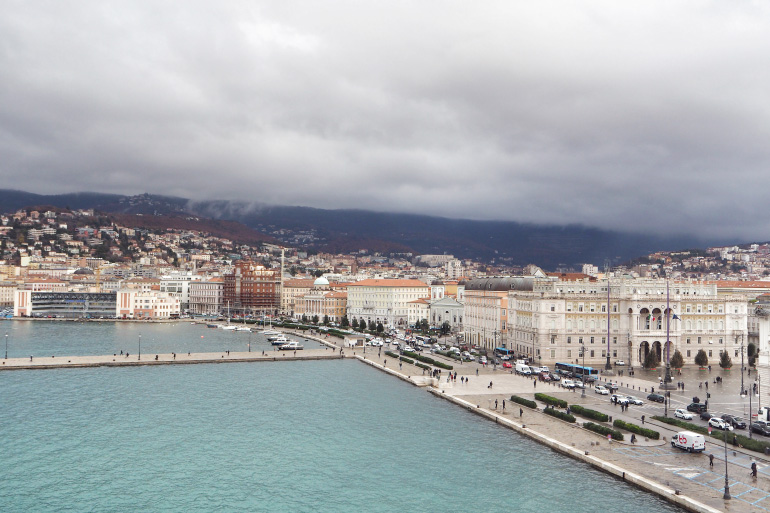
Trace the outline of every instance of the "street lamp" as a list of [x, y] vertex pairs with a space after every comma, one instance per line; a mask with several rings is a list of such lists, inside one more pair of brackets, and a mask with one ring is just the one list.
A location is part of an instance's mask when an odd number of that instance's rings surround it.
[[5, 358], [7, 361], [8, 355], [8, 334], [6, 331], [5, 336]]
[[727, 448], [727, 444], [726, 442], [727, 438], [726, 431], [723, 431], [722, 434], [724, 443], [725, 457], [725, 485], [723, 499], [726, 500], [730, 500], [731, 498], [729, 488], [728, 469]]
[[138, 350], [138, 360], [141, 360], [141, 339], [142, 335], [140, 334], [139, 333]]
[[585, 341], [581, 342], [582, 348], [581, 346], [582, 361], [583, 365], [581, 371], [582, 381], [581, 398], [585, 398]]
[[[751, 429], [752, 425], [752, 404], [751, 406], [752, 401], [751, 400], [752, 390], [748, 390], [749, 402], [749, 415], [748, 413], [749, 419], [748, 429], [749, 431], [749, 438], [753, 438]], [[741, 398], [745, 399], [746, 395], [745, 391], [744, 393], [741, 394]]]
[[745, 395], [744, 382], [744, 349], [743, 338], [741, 335], [741, 391], [741, 395]]

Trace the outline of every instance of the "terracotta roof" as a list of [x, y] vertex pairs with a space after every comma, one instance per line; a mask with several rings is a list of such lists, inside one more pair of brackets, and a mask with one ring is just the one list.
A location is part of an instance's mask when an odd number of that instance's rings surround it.
[[368, 279], [350, 284], [347, 287], [358, 286], [368, 286], [391, 287], [419, 287], [430, 288], [424, 282], [412, 279]]
[[425, 299], [427, 298], [421, 298], [411, 301], [409, 301], [409, 303], [428, 304], [428, 301]]

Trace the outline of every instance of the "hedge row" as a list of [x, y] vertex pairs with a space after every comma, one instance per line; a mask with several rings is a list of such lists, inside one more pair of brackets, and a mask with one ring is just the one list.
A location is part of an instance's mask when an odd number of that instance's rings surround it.
[[667, 417], [657, 416], [653, 416], [652, 418], [659, 421], [667, 424], [672, 425], [697, 433], [708, 434], [708, 431], [706, 427], [701, 426], [690, 423], [676, 419]]
[[393, 358], [400, 358], [400, 355], [391, 351], [386, 351], [385, 354]]
[[414, 352], [404, 351], [403, 354], [407, 356], [428, 364], [434, 365], [434, 366], [449, 370], [453, 370], [453, 366], [435, 360], [429, 357], [424, 356]]
[[594, 432], [604, 435], [611, 435], [612, 439], [620, 441], [624, 441], [624, 436], [620, 431], [604, 426], [588, 422], [583, 424], [583, 427]]
[[535, 393], [534, 397], [538, 400], [547, 404], [560, 407], [561, 408], [566, 408], [568, 405], [567, 401], [550, 396], [546, 394], [540, 393]]
[[412, 359], [404, 357], [401, 357], [401, 361], [408, 364], [412, 364], [416, 363]]
[[624, 429], [633, 433], [655, 440], [659, 440], [660, 436], [660, 432], [645, 428], [638, 425], [630, 423], [617, 419], [613, 422], [613, 426], [620, 429]]
[[420, 363], [415, 363], [416, 366], [423, 369], [427, 370], [431, 370], [431, 367], [428, 365], [427, 365]]
[[511, 397], [511, 401], [527, 406], [530, 408], [536, 409], [537, 408], [537, 404], [533, 401], [514, 395], [512, 396]]
[[553, 416], [570, 423], [576, 423], [576, 418], [570, 414], [551, 408], [546, 408], [544, 411], [545, 414]]
[[573, 404], [571, 407], [571, 411], [588, 418], [602, 422], [606, 422], [609, 420], [609, 416], [607, 414], [594, 410], [582, 407], [582, 406]]

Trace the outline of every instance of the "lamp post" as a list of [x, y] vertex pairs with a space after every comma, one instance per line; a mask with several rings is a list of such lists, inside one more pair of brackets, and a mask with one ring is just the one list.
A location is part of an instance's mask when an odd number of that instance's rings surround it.
[[[753, 438], [751, 429], [752, 423], [751, 418], [752, 420], [752, 412], [751, 407], [752, 409], [751, 402], [752, 404], [751, 397], [753, 391], [749, 389], [748, 393], [749, 399], [749, 415], [748, 413], [749, 419], [748, 427], [749, 433], [749, 438]], [[742, 399], [745, 399], [747, 393], [742, 393], [741, 395]]]
[[744, 382], [744, 349], [743, 338], [741, 335], [741, 391], [741, 395], [745, 395]]
[[727, 447], [727, 441], [726, 443], [727, 438], [726, 431], [721, 432], [723, 436], [725, 455], [725, 483], [723, 499], [726, 500], [730, 500], [731, 498], [729, 487], [728, 470]]
[[[606, 357], [605, 370], [610, 370], [612, 369], [610, 357], [610, 339], [611, 335], [610, 316], [610, 287], [609, 268], [607, 268], [607, 350]], [[583, 391], [583, 397], [585, 394]]]
[[8, 334], [6, 331], [5, 336], [5, 358], [7, 361], [8, 355]]
[[138, 346], [138, 360], [141, 360], [141, 339], [142, 335], [140, 334], [139, 333]]
[[664, 390], [668, 389], [672, 380], [670, 369], [670, 347], [671, 343], [670, 338], [670, 311], [669, 282], [667, 277], [666, 304], [666, 349], [665, 354], [666, 362], [664, 382], [663, 386]]
[[581, 373], [582, 378], [582, 382], [581, 397], [585, 399], [585, 344], [584, 340], [581, 344], [582, 362], [583, 363]]

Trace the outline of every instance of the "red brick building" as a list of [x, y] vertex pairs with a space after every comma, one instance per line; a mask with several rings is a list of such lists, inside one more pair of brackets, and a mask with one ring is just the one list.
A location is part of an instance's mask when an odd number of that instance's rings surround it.
[[267, 269], [250, 261], [238, 261], [233, 272], [224, 276], [222, 305], [225, 310], [229, 307], [230, 314], [255, 314], [261, 311], [274, 313], [280, 309], [280, 271]]

